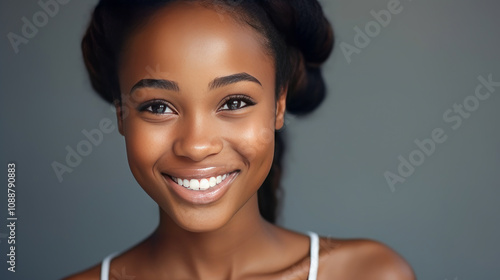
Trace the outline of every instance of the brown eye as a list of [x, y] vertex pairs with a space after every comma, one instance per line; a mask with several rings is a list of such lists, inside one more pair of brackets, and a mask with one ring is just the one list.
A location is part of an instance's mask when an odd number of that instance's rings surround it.
[[246, 106], [246, 103], [244, 101], [238, 100], [233, 100], [229, 101], [224, 105], [222, 109], [225, 110], [236, 110]]
[[144, 112], [149, 112], [155, 114], [165, 114], [174, 113], [172, 109], [164, 102], [160, 101], [153, 101], [145, 104], [139, 108], [139, 111]]
[[220, 110], [224, 111], [232, 111], [244, 108], [245, 107], [255, 105], [255, 102], [254, 102], [247, 97], [243, 96], [234, 96], [236, 97], [231, 97], [226, 100], [223, 104], [223, 105], [220, 109]]

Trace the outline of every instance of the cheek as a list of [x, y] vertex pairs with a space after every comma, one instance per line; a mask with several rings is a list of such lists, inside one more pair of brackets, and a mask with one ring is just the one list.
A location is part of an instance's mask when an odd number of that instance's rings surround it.
[[232, 143], [233, 148], [243, 159], [246, 165], [251, 168], [262, 168], [267, 173], [272, 162], [274, 150], [274, 111], [269, 110], [269, 112], [261, 113], [256, 113], [257, 118], [249, 118], [235, 125], [230, 142]]
[[247, 127], [239, 130], [238, 135], [239, 135], [235, 140], [236, 151], [241, 154], [248, 164], [253, 164], [257, 160], [262, 159], [272, 149], [274, 144], [274, 139], [270, 138], [271, 131], [263, 126], [259, 126], [255, 127]]
[[153, 176], [155, 176], [154, 171], [154, 166], [164, 152], [168, 145], [168, 137], [165, 137], [165, 128], [163, 128], [158, 125], [146, 123], [141, 121], [137, 118], [130, 116], [124, 123], [124, 128], [128, 161], [132, 172], [139, 182], [145, 182]]
[[241, 190], [244, 194], [239, 197], [241, 198], [247, 198], [256, 194], [256, 193], [263, 183], [269, 173], [272, 165], [274, 154], [274, 131], [270, 125], [270, 122], [265, 121], [259, 124], [249, 125], [246, 129], [242, 128], [238, 141], [235, 147], [236, 152], [241, 156], [246, 165], [247, 169], [242, 178], [245, 182]]

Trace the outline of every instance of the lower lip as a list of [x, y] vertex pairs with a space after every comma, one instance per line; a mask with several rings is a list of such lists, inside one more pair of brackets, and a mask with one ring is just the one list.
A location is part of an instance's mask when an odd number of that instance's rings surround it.
[[173, 181], [169, 175], [163, 174], [163, 176], [172, 190], [182, 199], [189, 203], [199, 205], [204, 205], [216, 202], [228, 191], [230, 185], [238, 175], [239, 172], [231, 172], [222, 182], [217, 185], [206, 190], [191, 190], [179, 185], [174, 181]]

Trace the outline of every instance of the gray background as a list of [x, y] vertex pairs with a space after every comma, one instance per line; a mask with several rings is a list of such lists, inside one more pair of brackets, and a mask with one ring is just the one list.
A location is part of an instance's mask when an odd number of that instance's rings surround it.
[[[323, 235], [346, 238], [363, 237], [382, 241], [401, 253], [413, 266], [419, 279], [500, 279], [499, 219], [500, 168], [500, 87], [455, 131], [443, 118], [443, 113], [474, 93], [480, 75], [500, 81], [499, 5], [497, 1], [436, 0], [401, 1], [402, 12], [393, 16], [390, 23], [348, 62], [339, 47], [341, 42], [354, 44], [355, 26], [363, 27], [374, 19], [369, 11], [386, 9], [389, 0], [337, 1], [323, 0], [325, 12], [334, 25], [337, 38], [336, 51], [323, 69], [330, 93], [325, 104], [306, 120], [287, 117], [286, 130], [290, 136], [284, 185], [286, 194], [280, 225], [299, 231], [313, 230]], [[82, 63], [79, 44], [95, 1], [70, 1], [32, 38], [15, 53], [7, 38], [7, 32], [21, 33], [22, 16], [30, 18], [41, 9], [35, 0], [0, 1], [0, 90], [1, 177], [2, 187], [0, 220], [6, 224], [6, 163], [17, 162], [17, 273], [6, 273], [6, 226], [0, 226], [0, 279], [55, 279], [91, 266], [113, 251], [126, 249], [148, 235], [156, 227], [158, 215], [155, 204], [136, 183], [128, 168], [123, 139], [116, 130], [104, 135], [104, 139], [81, 164], [59, 182], [51, 166], [52, 161], [65, 162], [67, 144], [73, 148], [85, 138], [81, 131], [95, 129], [102, 118], [110, 118], [116, 123], [110, 106], [99, 99], [92, 91]], [[406, 158], [416, 147], [414, 140], [429, 138], [434, 128], [442, 128], [448, 137], [407, 179], [392, 191], [383, 176], [386, 171], [397, 172], [399, 154]]]

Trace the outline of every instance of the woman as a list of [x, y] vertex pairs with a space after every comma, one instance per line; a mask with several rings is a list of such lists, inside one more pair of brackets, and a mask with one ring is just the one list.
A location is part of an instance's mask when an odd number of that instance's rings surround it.
[[282, 137], [277, 131], [283, 127], [285, 110], [299, 115], [311, 112], [322, 102], [325, 92], [320, 66], [330, 55], [333, 44], [333, 32], [316, 0], [274, 1], [205, 1], [101, 0], [94, 12], [82, 45], [85, 62], [94, 88], [104, 99], [115, 103], [120, 133], [125, 137], [129, 166], [136, 180], [159, 206], [160, 220], [158, 228], [142, 242], [125, 251], [109, 255], [100, 264], [66, 279], [108, 279], [110, 271], [116, 270], [139, 279], [414, 279], [413, 272], [402, 258], [382, 244], [367, 240], [343, 240], [319, 237], [314, 233], [305, 235], [274, 226], [283, 149]]

